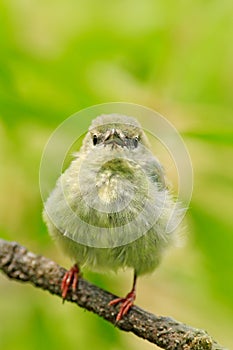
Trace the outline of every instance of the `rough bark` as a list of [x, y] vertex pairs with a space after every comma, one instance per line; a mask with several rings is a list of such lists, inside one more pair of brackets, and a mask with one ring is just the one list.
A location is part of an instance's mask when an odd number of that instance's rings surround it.
[[[224, 348], [219, 345], [203, 330], [194, 328], [179, 322], [169, 317], [156, 316], [134, 305], [127, 315], [122, 318], [116, 325], [115, 322], [118, 306], [108, 306], [109, 302], [116, 297], [116, 296], [90, 283], [80, 277], [77, 290], [73, 293], [70, 289], [67, 296], [67, 301], [75, 303], [81, 307], [93, 312], [97, 314], [113, 324], [122, 330], [130, 332], [155, 344], [163, 349], [172, 350], [223, 350]], [[10, 278], [24, 282], [29, 282], [35, 286], [61, 297], [61, 292], [60, 285], [66, 270], [54, 262], [48, 259], [43, 256], [37, 255], [29, 251], [24, 247], [15, 242], [11, 242], [0, 240], [0, 269]]]

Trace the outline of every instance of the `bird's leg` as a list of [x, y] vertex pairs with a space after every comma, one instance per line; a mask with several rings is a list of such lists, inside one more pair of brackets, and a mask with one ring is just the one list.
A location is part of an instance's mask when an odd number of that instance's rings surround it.
[[68, 292], [69, 287], [72, 286], [72, 290], [75, 291], [77, 286], [79, 274], [80, 272], [79, 268], [77, 264], [75, 264], [66, 272], [62, 280], [61, 286], [62, 296], [63, 300], [65, 300]]
[[129, 310], [132, 306], [135, 300], [136, 296], [136, 281], [137, 277], [135, 272], [134, 271], [134, 276], [133, 285], [131, 291], [127, 294], [125, 298], [117, 298], [113, 300], [108, 304], [111, 305], [115, 305], [119, 303], [123, 303], [122, 304], [116, 318], [116, 322], [118, 322], [124, 315], [128, 313]]

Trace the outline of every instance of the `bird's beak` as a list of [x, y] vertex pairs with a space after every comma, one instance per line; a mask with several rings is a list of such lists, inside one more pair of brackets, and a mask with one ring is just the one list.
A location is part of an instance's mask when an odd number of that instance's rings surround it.
[[125, 146], [125, 144], [124, 135], [118, 130], [113, 128], [113, 129], [107, 131], [106, 136], [105, 134], [104, 144], [107, 145], [112, 144], [114, 146], [121, 146], [121, 147]]

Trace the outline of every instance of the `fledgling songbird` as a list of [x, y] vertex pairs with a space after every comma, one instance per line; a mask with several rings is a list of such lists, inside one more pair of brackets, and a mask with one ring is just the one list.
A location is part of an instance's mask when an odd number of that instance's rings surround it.
[[132, 117], [116, 114], [98, 116], [92, 123], [85, 137], [81, 148], [68, 168], [59, 178], [55, 187], [46, 202], [43, 215], [50, 234], [58, 243], [66, 254], [72, 259], [75, 264], [65, 275], [62, 282], [62, 296], [65, 300], [70, 284], [75, 291], [78, 281], [79, 269], [84, 266], [90, 269], [99, 271], [108, 269], [115, 271], [121, 268], [133, 268], [134, 276], [132, 290], [123, 298], [118, 298], [110, 302], [110, 305], [121, 304], [116, 320], [119, 321], [129, 310], [133, 304], [136, 296], [136, 280], [139, 275], [151, 272], [157, 267], [166, 248], [176, 240], [176, 229], [179, 210], [175, 209], [174, 202], [165, 183], [163, 169], [159, 162], [149, 150], [148, 141], [146, 136], [137, 120]]

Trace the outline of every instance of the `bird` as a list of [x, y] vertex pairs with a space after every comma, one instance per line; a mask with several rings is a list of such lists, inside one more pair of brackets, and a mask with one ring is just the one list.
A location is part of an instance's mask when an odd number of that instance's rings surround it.
[[153, 272], [158, 266], [167, 248], [177, 241], [177, 220], [179, 216], [179, 210], [175, 206], [175, 200], [166, 182], [164, 168], [151, 150], [147, 136], [142, 127], [135, 117], [113, 113], [99, 115], [92, 122], [84, 138], [80, 150], [74, 154], [74, 158], [68, 167], [60, 176], [54, 188], [44, 204], [43, 217], [49, 233], [63, 251], [73, 262], [71, 269], [65, 273], [61, 284], [62, 298], [66, 299], [69, 288], [76, 290], [81, 270], [85, 268], [94, 271], [116, 271], [128, 268], [133, 270], [133, 279], [132, 288], [126, 296], [117, 298], [110, 301], [109, 306], [120, 305], [116, 318], [116, 322], [120, 321], [130, 310], [136, 299], [136, 284], [139, 276]]

